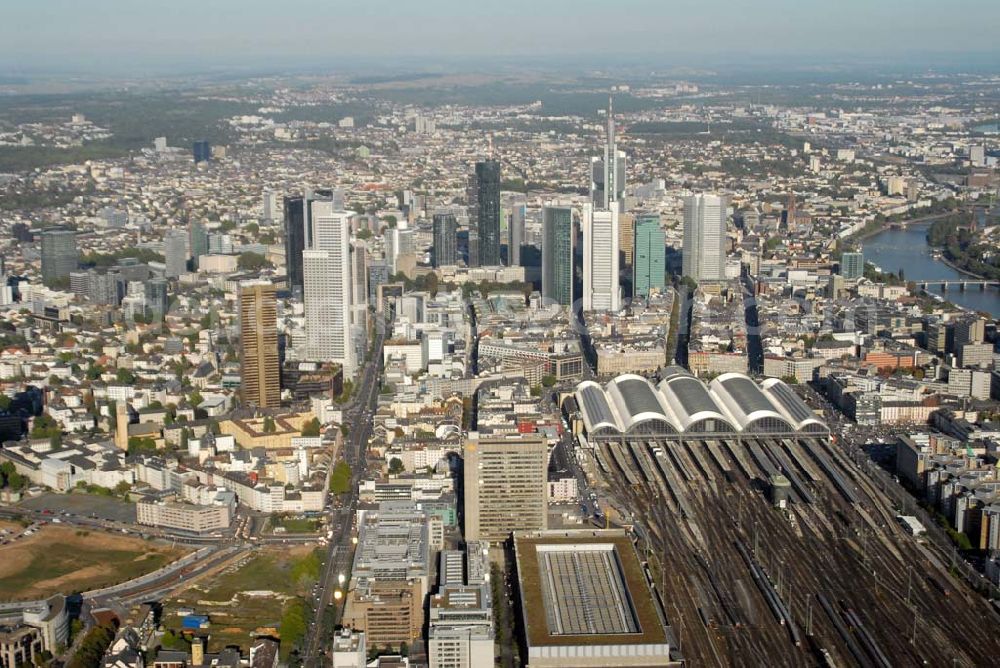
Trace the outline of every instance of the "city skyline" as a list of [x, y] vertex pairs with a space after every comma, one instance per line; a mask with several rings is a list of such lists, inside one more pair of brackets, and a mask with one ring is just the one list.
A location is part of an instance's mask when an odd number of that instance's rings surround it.
[[[1000, 600], [1000, 64], [973, 55], [1000, 11], [981, 3], [760, 3], [557, 0], [481, 7], [449, 1], [173, 3], [55, 1], [10, 8], [0, 34], [0, 198], [0, 663], [39, 668], [480, 668], [870, 665], [986, 667], [1000, 654], [1000, 618], [984, 609]], [[898, 65], [906, 50], [939, 44], [953, 53]], [[832, 47], [858, 51], [848, 60], [820, 55]], [[30, 39], [37, 52], [7, 60]]]

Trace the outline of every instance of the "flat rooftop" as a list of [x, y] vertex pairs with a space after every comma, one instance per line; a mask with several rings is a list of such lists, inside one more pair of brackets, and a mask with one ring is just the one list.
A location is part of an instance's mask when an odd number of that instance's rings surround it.
[[522, 611], [529, 646], [614, 645], [658, 645], [667, 643], [666, 634], [633, 546], [623, 531], [571, 530], [567, 531], [515, 532], [514, 538]]

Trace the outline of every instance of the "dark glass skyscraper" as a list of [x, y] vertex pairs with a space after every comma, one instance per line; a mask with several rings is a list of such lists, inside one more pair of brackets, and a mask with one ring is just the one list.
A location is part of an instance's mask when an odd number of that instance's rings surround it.
[[288, 287], [291, 291], [297, 288], [301, 291], [303, 287], [303, 275], [302, 254], [305, 248], [304, 197], [285, 197], [283, 217], [285, 238], [284, 244], [286, 259], [286, 271]]
[[542, 297], [546, 303], [555, 303], [569, 307], [573, 301], [573, 233], [572, 210], [564, 207], [543, 207], [542, 251]]
[[44, 284], [50, 286], [57, 285], [68, 280], [70, 273], [78, 269], [79, 255], [76, 239], [76, 231], [64, 228], [50, 228], [43, 231], [41, 239], [41, 270]]
[[210, 160], [211, 156], [211, 147], [208, 141], [202, 140], [194, 142], [193, 147], [193, 154], [194, 162], [197, 163]]
[[457, 223], [453, 214], [434, 214], [433, 219], [433, 262], [435, 268], [448, 265], [455, 265], [457, 261]]
[[195, 268], [198, 268], [200, 256], [208, 254], [209, 245], [208, 238], [208, 233], [203, 224], [196, 220], [191, 220], [188, 225], [189, 243]]
[[305, 249], [312, 246], [310, 235], [311, 231], [309, 222], [311, 218], [312, 203], [317, 200], [331, 200], [334, 193], [330, 190], [323, 190], [311, 191], [307, 190], [305, 196], [289, 197], [284, 198], [284, 219], [286, 270], [289, 290], [301, 292], [303, 288], [303, 269], [302, 254]]
[[483, 266], [496, 266], [501, 264], [500, 209], [500, 163], [495, 160], [487, 160], [476, 163], [477, 217], [477, 223], [479, 242], [479, 264]]

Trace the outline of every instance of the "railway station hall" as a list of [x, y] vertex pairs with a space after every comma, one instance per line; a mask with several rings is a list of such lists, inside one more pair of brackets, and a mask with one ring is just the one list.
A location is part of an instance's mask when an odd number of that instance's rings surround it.
[[742, 373], [725, 373], [706, 383], [680, 368], [671, 367], [665, 370], [658, 385], [639, 375], [619, 375], [604, 385], [591, 381], [584, 381], [577, 386], [574, 397], [582, 420], [586, 439], [590, 441], [627, 439], [631, 437], [672, 439], [690, 437], [736, 438], [762, 436], [822, 436], [829, 433], [828, 427], [793, 389], [780, 379], [772, 378], [759, 383]]

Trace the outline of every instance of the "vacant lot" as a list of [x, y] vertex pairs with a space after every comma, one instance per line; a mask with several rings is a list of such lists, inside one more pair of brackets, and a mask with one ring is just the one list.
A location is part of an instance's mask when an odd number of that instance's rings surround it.
[[41, 598], [58, 592], [69, 593], [99, 588], [134, 578], [157, 569], [183, 555], [185, 550], [127, 536], [48, 525], [32, 535], [0, 547], [0, 600], [27, 600]]
[[[180, 633], [181, 620], [177, 613], [180, 609], [191, 609], [196, 613], [209, 615], [211, 620], [211, 638], [209, 651], [216, 651], [230, 644], [239, 646], [246, 652], [256, 633], [268, 635], [280, 632], [282, 619], [289, 607], [308, 593], [309, 588], [319, 575], [319, 560], [311, 546], [289, 548], [267, 548], [260, 550], [216, 576], [198, 582], [165, 603], [162, 623], [166, 628]], [[282, 643], [283, 656], [290, 648], [287, 643]]]

